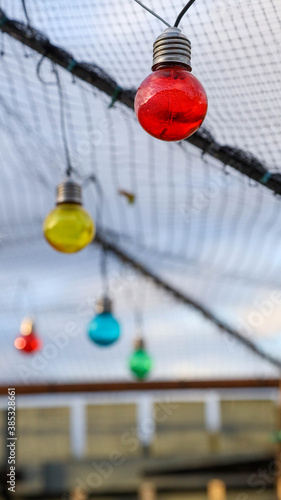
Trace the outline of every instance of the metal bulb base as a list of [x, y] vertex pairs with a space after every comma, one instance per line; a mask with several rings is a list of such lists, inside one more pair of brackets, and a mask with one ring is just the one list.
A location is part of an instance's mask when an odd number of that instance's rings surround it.
[[169, 27], [159, 36], [154, 43], [153, 48], [153, 61], [152, 70], [155, 70], [158, 65], [165, 64], [181, 64], [187, 66], [191, 72], [191, 43], [179, 28], [173, 27]]
[[64, 203], [73, 203], [77, 204], [82, 205], [82, 190], [81, 185], [69, 179], [65, 179], [64, 181], [57, 186], [57, 197], [56, 204], [58, 205]]
[[145, 342], [143, 338], [141, 337], [137, 337], [134, 341], [134, 349], [137, 350], [144, 350], [145, 348]]
[[112, 313], [112, 303], [111, 299], [107, 296], [103, 296], [97, 301], [96, 306], [96, 314], [108, 313]]

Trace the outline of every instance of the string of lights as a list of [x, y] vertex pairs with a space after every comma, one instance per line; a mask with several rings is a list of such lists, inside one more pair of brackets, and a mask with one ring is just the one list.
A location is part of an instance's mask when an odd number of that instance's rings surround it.
[[[68, 67], [69, 62], [78, 61], [85, 56], [92, 62], [91, 44], [87, 47], [87, 28], [79, 31], [80, 20], [74, 5], [69, 8], [69, 17], [62, 19], [58, 11], [56, 22], [52, 24], [52, 10], [48, 10], [48, 38], [54, 41], [54, 51], [65, 45], [69, 50], [58, 54], [58, 62], [54, 63], [47, 54], [27, 48], [3, 31], [1, 37], [5, 42], [5, 53], [1, 59], [3, 81], [0, 103], [2, 111], [0, 125], [3, 136], [3, 184], [11, 193], [8, 203], [5, 195], [1, 201], [1, 231], [9, 227], [11, 241], [18, 241], [19, 234], [31, 241], [41, 233], [40, 225], [53, 199], [48, 194], [65, 173], [63, 155], [63, 129], [60, 117], [61, 102], [56, 86], [44, 84], [54, 80], [53, 63], [63, 86], [64, 112], [73, 177], [81, 182], [85, 196], [85, 205], [94, 211], [99, 235], [106, 234], [111, 243], [122, 244], [121, 248], [137, 262], [143, 261], [147, 270], [155, 270], [156, 277], [166, 276], [165, 282], [200, 305], [206, 304], [215, 318], [223, 318], [231, 306], [237, 313], [234, 318], [229, 317], [229, 325], [234, 324], [243, 306], [250, 308], [256, 294], [269, 293], [272, 286], [279, 286], [279, 200], [263, 187], [273, 180], [279, 182], [279, 173], [267, 170], [265, 158], [274, 158], [274, 152], [260, 156], [262, 137], [257, 148], [261, 161], [237, 147], [237, 137], [248, 124], [242, 122], [238, 133], [232, 125], [231, 114], [225, 117], [224, 127], [222, 108], [218, 105], [215, 97], [216, 89], [209, 86], [212, 97], [213, 127], [202, 128], [190, 139], [203, 142], [195, 149], [190, 141], [183, 141], [179, 144], [159, 144], [141, 131], [131, 110], [134, 92], [126, 89], [126, 80], [133, 88], [142, 75], [132, 76], [135, 71], [134, 61], [127, 64], [123, 51], [128, 46], [138, 65], [146, 49], [128, 42], [128, 32], [123, 30], [127, 12], [113, 20], [107, 4], [102, 2], [102, 11], [95, 12], [96, 22], [101, 21], [101, 32], [110, 24], [119, 43], [108, 45], [107, 34], [102, 47], [97, 43], [95, 57], [104, 53], [104, 61], [99, 58], [99, 66], [83, 62], [84, 80], [75, 74], [74, 62]], [[203, 25], [201, 7], [207, 7], [204, 1], [197, 3], [191, 15], [191, 35], [197, 22], [198, 34]], [[136, 26], [143, 30], [145, 42], [154, 36], [156, 27], [150, 19], [145, 26], [137, 20], [142, 18], [136, 9]], [[267, 173], [264, 182], [255, 183], [240, 175], [245, 166], [260, 179]], [[223, 148], [221, 139], [233, 133], [235, 147]], [[20, 19], [17, 9], [7, 4], [10, 19]], [[224, 169], [214, 155], [218, 152], [228, 157]], [[37, 27], [36, 5], [30, 4], [30, 17]], [[194, 59], [203, 67], [200, 55], [205, 50], [199, 39], [199, 49]], [[16, 184], [22, 182], [26, 188], [19, 198], [16, 194]], [[251, 112], [252, 127], [249, 131], [249, 138], [253, 137], [256, 114]], [[167, 20], [174, 13], [160, 2]], [[220, 143], [214, 140], [217, 125], [221, 130]], [[210, 46], [218, 59], [217, 45], [211, 39]], [[25, 23], [16, 22], [16, 27], [24, 32], [27, 28]], [[102, 202], [96, 184], [98, 179], [104, 194]], [[117, 62], [124, 71], [123, 80], [118, 73]], [[214, 28], [213, 37], [220, 37], [217, 24]], [[227, 72], [224, 81], [234, 88]], [[116, 63], [111, 73], [109, 65], [116, 56]], [[61, 297], [61, 308], [66, 311], [65, 298]], [[93, 84], [96, 71], [100, 87]], [[226, 53], [229, 58], [234, 54], [234, 47]], [[107, 92], [100, 86], [106, 78]], [[43, 194], [43, 186], [48, 186], [48, 193]], [[129, 99], [130, 105], [122, 103], [122, 99]], [[239, 333], [239, 327], [232, 326], [232, 330]], [[9, 247], [9, 238], [2, 245]], [[174, 14], [178, 12], [175, 1]], [[67, 39], [70, 30], [73, 37]], [[250, 331], [250, 337], [258, 334]]]

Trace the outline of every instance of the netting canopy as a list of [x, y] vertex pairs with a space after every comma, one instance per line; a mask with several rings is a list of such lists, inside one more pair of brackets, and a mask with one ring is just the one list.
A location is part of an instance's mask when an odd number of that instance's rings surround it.
[[[281, 3], [277, 0], [255, 0], [246, 2], [230, 0], [197, 0], [179, 25], [192, 43], [192, 71], [205, 86], [209, 103], [208, 114], [200, 133], [211, 147], [203, 149], [190, 142], [168, 143], [152, 138], [142, 130], [131, 107], [119, 95], [133, 99], [134, 91], [150, 71], [153, 43], [165, 26], [132, 0], [107, 1], [68, 0], [1, 0], [0, 44], [1, 56], [0, 110], [1, 146], [0, 221], [2, 358], [0, 372], [0, 383], [17, 382], [112, 380], [130, 378], [127, 361], [136, 331], [136, 317], [143, 316], [142, 330], [154, 362], [153, 379], [230, 378], [276, 376], [277, 369], [227, 336], [216, 324], [181, 302], [112, 253], [108, 254], [108, 278], [116, 316], [122, 325], [122, 340], [108, 349], [96, 348], [87, 338], [86, 327], [94, 313], [94, 303], [102, 291], [101, 250], [95, 243], [76, 255], [62, 255], [48, 246], [42, 234], [42, 222], [55, 203], [55, 186], [66, 176], [61, 119], [61, 105], [54, 67], [59, 76], [63, 93], [66, 131], [75, 178], [84, 186], [84, 204], [96, 222], [99, 234], [171, 285], [197, 302], [268, 354], [281, 359], [281, 321], [279, 296], [281, 267], [280, 251], [281, 235], [280, 198], [267, 185], [267, 180], [280, 174], [281, 89]], [[27, 314], [33, 314], [45, 348], [31, 358], [16, 351], [13, 346], [21, 318]], [[42, 48], [47, 42], [59, 48], [61, 59], [83, 62], [84, 71], [94, 71], [104, 82], [105, 88], [113, 87], [112, 94], [76, 75], [67, 64], [54, 64]], [[237, 154], [261, 173], [257, 183], [242, 170], [210, 153], [213, 144], [219, 144], [224, 154]], [[147, 6], [172, 23], [185, 3], [178, 0], [147, 0]], [[100, 194], [93, 177], [102, 188]], [[30, 48], [34, 37], [38, 41]]]

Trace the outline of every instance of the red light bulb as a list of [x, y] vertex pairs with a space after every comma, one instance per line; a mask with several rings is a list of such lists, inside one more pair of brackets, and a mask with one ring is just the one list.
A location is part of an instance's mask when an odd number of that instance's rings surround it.
[[30, 333], [27, 337], [21, 336], [17, 337], [14, 343], [14, 344], [17, 349], [27, 353], [32, 353], [41, 349], [42, 344], [40, 340], [37, 337], [35, 333]]
[[32, 320], [28, 318], [26, 318], [22, 321], [20, 330], [21, 334], [20, 336], [16, 338], [14, 342], [14, 346], [19, 350], [29, 354], [34, 352], [40, 350], [42, 346], [41, 340], [39, 339], [34, 331], [34, 326]]
[[135, 103], [135, 111], [140, 124], [153, 137], [166, 141], [177, 141], [185, 139], [194, 133], [201, 125], [206, 115], [208, 105], [206, 93], [202, 85], [191, 72], [190, 60], [191, 54], [191, 44], [178, 28], [168, 28], [159, 36], [154, 44], [153, 64], [152, 68], [153, 72], [141, 84], [136, 94]]

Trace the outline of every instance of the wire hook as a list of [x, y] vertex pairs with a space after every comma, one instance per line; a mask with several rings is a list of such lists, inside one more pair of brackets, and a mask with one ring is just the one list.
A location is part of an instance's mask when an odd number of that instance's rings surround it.
[[40, 71], [41, 73], [41, 67], [44, 60], [46, 58], [47, 52], [44, 54], [43, 54], [39, 61], [38, 61], [36, 69], [36, 73], [38, 78], [40, 82], [46, 85], [55, 85], [56, 83], [57, 82], [51, 81], [45, 81], [42, 77]]

